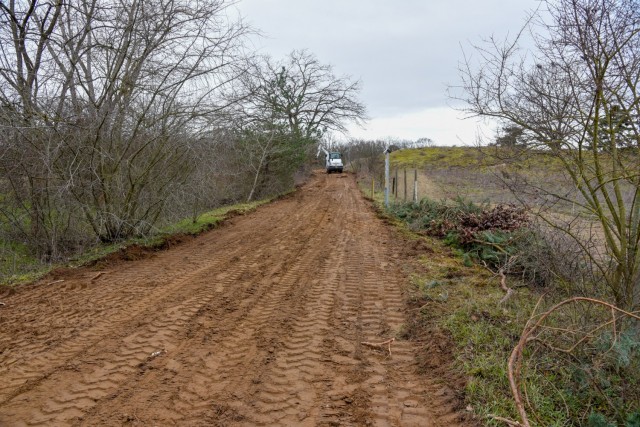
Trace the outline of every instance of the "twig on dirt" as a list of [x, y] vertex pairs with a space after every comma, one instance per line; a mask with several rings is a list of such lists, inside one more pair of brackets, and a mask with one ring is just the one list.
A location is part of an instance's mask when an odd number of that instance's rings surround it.
[[148, 360], [151, 360], [167, 352], [166, 351], [165, 349], [164, 349], [160, 349], [162, 350], [159, 350], [152, 352], [148, 358]]
[[395, 341], [395, 337], [390, 339], [383, 342], [377, 343], [365, 342], [361, 342], [362, 345], [364, 345], [376, 348], [380, 348], [385, 345], [388, 345], [388, 349], [390, 357], [392, 355], [391, 348], [391, 344]]
[[428, 306], [433, 301], [430, 297], [429, 299], [430, 301], [424, 304], [417, 308], [411, 309], [411, 311], [420, 311]]
[[63, 279], [59, 279], [61, 280], [56, 280], [48, 283], [47, 286], [55, 284], [64, 282], [65, 280]]
[[0, 302], [0, 306], [5, 306], [6, 304], [4, 302]]
[[97, 279], [103, 275], [107, 274], [108, 273], [102, 271], [100, 272], [99, 272], [94, 276], [89, 280], [92, 281], [93, 281]]
[[503, 417], [496, 416], [491, 414], [487, 414], [488, 417], [497, 421], [501, 421], [511, 426], [517, 427], [521, 427], [524, 426], [520, 423]]
[[417, 308], [412, 309], [409, 311], [420, 311], [425, 308], [432, 302], [442, 302], [435, 299], [428, 295], [424, 295], [422, 296], [428, 300], [429, 301]]
[[499, 306], [503, 304], [513, 295], [514, 291], [514, 290], [506, 285], [506, 276], [504, 273], [504, 269], [502, 268], [497, 272], [500, 276], [500, 283], [502, 290], [504, 290], [506, 294], [504, 296], [499, 302]]
[[501, 305], [505, 303], [515, 292], [512, 288], [508, 287], [506, 283], [507, 278], [506, 277], [505, 270], [508, 270], [511, 265], [517, 258], [517, 256], [511, 256], [508, 260], [503, 267], [502, 267], [496, 272], [490, 269], [485, 261], [483, 261], [484, 267], [490, 272], [495, 275], [500, 277], [500, 287], [505, 293], [504, 297], [500, 300], [498, 304]]

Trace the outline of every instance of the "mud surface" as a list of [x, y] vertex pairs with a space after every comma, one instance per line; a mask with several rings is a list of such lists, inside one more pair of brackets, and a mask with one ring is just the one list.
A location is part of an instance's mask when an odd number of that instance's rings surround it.
[[437, 379], [416, 373], [416, 346], [401, 339], [379, 349], [360, 342], [380, 342], [396, 336], [404, 321], [402, 287], [407, 279], [398, 265], [399, 243], [361, 197], [351, 176], [319, 174], [292, 196], [230, 221], [223, 227], [169, 249], [137, 259], [64, 272], [0, 298], [6, 305], [0, 308], [0, 426], [41, 425], [309, 425], [363, 425], [444, 426], [464, 424]]

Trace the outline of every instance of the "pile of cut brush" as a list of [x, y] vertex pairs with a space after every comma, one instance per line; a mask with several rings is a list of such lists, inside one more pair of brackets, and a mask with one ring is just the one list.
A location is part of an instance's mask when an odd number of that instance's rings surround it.
[[478, 207], [478, 210], [454, 209], [447, 218], [439, 220], [435, 218], [430, 221], [425, 231], [429, 234], [438, 237], [448, 237], [452, 232], [456, 234], [458, 242], [463, 245], [478, 241], [481, 232], [512, 232], [529, 226], [530, 222], [529, 217], [525, 209], [510, 205], [501, 204], [491, 208]]
[[459, 250], [468, 264], [475, 260], [497, 271], [508, 265], [511, 274], [520, 274], [539, 283], [537, 268], [531, 266], [531, 250], [534, 246], [544, 244], [530, 228], [531, 222], [526, 209], [509, 204], [491, 206], [487, 203], [478, 204], [459, 198], [454, 201], [439, 202], [424, 198], [419, 204], [408, 204], [396, 205], [391, 208], [391, 213], [407, 222], [414, 231], [443, 239], [449, 245]]

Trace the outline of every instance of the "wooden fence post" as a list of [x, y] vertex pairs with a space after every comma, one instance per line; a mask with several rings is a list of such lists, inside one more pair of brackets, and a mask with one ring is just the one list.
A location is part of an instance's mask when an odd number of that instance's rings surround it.
[[395, 171], [395, 176], [394, 180], [395, 182], [395, 186], [394, 201], [397, 201], [398, 193], [398, 168], [396, 168]]

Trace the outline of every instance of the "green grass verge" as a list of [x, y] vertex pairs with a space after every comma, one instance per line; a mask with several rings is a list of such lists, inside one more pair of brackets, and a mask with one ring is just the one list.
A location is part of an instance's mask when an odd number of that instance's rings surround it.
[[[421, 308], [415, 313], [416, 319], [409, 319], [410, 328], [419, 328], [409, 334], [418, 337], [424, 334], [426, 339], [434, 333], [418, 330], [425, 327], [430, 331], [438, 330], [452, 343], [450, 369], [457, 373], [463, 378], [465, 403], [471, 406], [475, 415], [486, 425], [501, 426], [505, 424], [494, 420], [494, 415], [517, 420], [517, 412], [510, 391], [507, 376], [507, 360], [536, 302], [536, 297], [527, 288], [520, 288], [506, 304], [499, 304], [505, 293], [499, 287], [499, 279], [488, 271], [476, 265], [469, 266], [460, 254], [449, 248], [442, 242], [432, 238], [421, 237], [430, 253], [419, 259], [419, 268], [412, 278], [409, 291], [413, 304]], [[550, 408], [556, 407], [548, 397], [530, 390], [529, 397]], [[546, 421], [554, 420], [565, 426], [562, 415], [550, 410], [543, 415]], [[526, 379], [530, 383], [541, 383], [544, 379], [539, 375], [531, 375]], [[557, 425], [550, 422], [537, 425]]]
[[[19, 242], [12, 242], [0, 241], [0, 277], [8, 277], [14, 272], [25, 267], [33, 267], [38, 265], [38, 260], [31, 255], [26, 245]], [[25, 270], [25, 274], [29, 274], [29, 272]]]
[[[136, 245], [146, 248], [159, 248], [176, 235], [189, 235], [194, 236], [216, 227], [221, 222], [230, 217], [240, 214], [245, 214], [254, 210], [261, 205], [271, 202], [273, 198], [248, 203], [244, 203], [222, 207], [199, 215], [196, 219], [188, 218], [162, 228], [150, 236], [134, 238], [111, 244], [99, 245], [73, 257], [64, 263], [56, 264], [42, 264], [36, 259], [28, 255], [27, 249], [13, 243], [6, 253], [11, 252], [11, 256], [0, 258], [1, 263], [13, 263], [11, 267], [15, 270], [17, 266], [24, 273], [0, 276], [0, 286], [13, 286], [32, 282], [46, 275], [53, 269], [61, 267], [77, 267], [91, 263], [131, 246]], [[1, 273], [7, 270], [0, 270]]]
[[373, 198], [372, 195], [372, 178], [368, 177], [357, 178], [357, 183], [358, 187], [362, 193], [367, 199], [375, 202], [379, 205], [382, 206], [384, 202], [384, 189], [376, 185], [373, 186]]
[[179, 234], [179, 233], [196, 235], [210, 229], [217, 224], [231, 215], [248, 213], [254, 210], [259, 206], [269, 202], [274, 199], [266, 199], [258, 201], [227, 206], [216, 209], [199, 215], [195, 220], [188, 218], [166, 227], [162, 229], [160, 233], [164, 235]]

